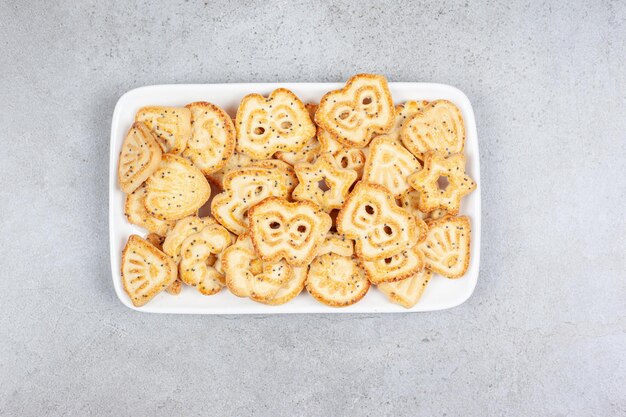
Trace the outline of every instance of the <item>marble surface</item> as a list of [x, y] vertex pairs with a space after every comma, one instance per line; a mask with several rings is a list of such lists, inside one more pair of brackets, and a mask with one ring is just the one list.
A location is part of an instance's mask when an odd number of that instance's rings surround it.
[[[485, 1], [388, 3], [335, 1], [327, 2], [151, 2], [0, 1], [0, 127], [0, 184], [2, 300], [0, 304], [0, 416], [182, 415], [261, 416], [479, 416], [488, 415], [605, 416], [626, 414], [626, 224], [623, 208], [626, 192], [626, 5], [619, 1], [585, 2]], [[481, 151], [483, 202], [482, 265], [476, 292], [464, 305], [445, 312], [386, 315], [200, 316], [146, 315], [127, 310], [116, 298], [110, 281], [107, 214], [108, 139], [113, 105], [126, 90], [147, 84], [266, 81], [338, 81], [364, 71], [384, 73], [391, 81], [428, 81], [454, 84], [470, 97], [476, 114]]]

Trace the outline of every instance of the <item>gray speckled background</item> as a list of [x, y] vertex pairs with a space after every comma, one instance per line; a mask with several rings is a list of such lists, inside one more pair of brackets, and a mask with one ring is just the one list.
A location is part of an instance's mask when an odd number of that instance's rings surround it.
[[[463, 416], [501, 415], [600, 416], [626, 415], [626, 215], [626, 5], [619, 1], [528, 2], [510, 1], [363, 4], [360, 8], [343, 1], [318, 3], [251, 1], [246, 8], [233, 2], [92, 2], [58, 1], [56, 7], [42, 2], [0, 0], [0, 135], [1, 143], [0, 184], [2, 296], [0, 300], [0, 416], [178, 415]], [[454, 84], [470, 97], [476, 114], [481, 150], [483, 201], [483, 237], [481, 275], [474, 296], [462, 306], [445, 312], [388, 315], [214, 316], [145, 315], [126, 309], [116, 298], [110, 280], [107, 222], [108, 140], [114, 102], [128, 89], [146, 84], [257, 81], [338, 81], [360, 71], [384, 72], [391, 81], [430, 81]]]

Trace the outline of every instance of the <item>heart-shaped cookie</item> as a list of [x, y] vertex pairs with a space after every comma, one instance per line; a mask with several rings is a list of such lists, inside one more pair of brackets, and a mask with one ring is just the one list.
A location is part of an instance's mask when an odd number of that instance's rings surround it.
[[374, 135], [385, 133], [390, 130], [395, 121], [395, 111], [392, 98], [385, 77], [371, 74], [361, 74], [351, 77], [342, 89], [329, 92], [322, 97], [315, 115], [315, 121], [323, 129], [328, 132], [336, 139], [346, 146], [361, 148], [366, 146]]

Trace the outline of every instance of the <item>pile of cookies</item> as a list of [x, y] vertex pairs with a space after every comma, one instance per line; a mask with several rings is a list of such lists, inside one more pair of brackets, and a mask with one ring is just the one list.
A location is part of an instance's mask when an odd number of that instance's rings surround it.
[[[243, 98], [234, 119], [218, 106], [205, 102], [195, 102], [183, 107], [146, 107], [139, 110], [121, 148], [118, 175], [120, 188], [126, 193], [125, 211], [128, 221], [149, 231], [145, 238], [132, 234], [123, 250], [121, 271], [124, 288], [135, 306], [142, 306], [163, 290], [176, 296], [185, 284], [210, 297], [226, 287], [233, 295], [272, 305], [286, 303], [305, 289], [317, 300], [332, 307], [350, 306], [363, 298], [373, 284], [392, 301], [409, 309], [417, 303], [433, 272], [451, 279], [464, 276], [470, 261], [470, 219], [458, 215], [462, 198], [477, 186], [465, 172], [465, 129], [461, 112], [451, 101], [410, 101], [395, 107], [384, 76], [364, 74], [353, 76], [342, 89], [326, 93], [318, 104], [304, 104], [291, 90], [279, 88], [266, 97], [254, 93]], [[209, 206], [211, 215], [199, 217], [199, 209]]]

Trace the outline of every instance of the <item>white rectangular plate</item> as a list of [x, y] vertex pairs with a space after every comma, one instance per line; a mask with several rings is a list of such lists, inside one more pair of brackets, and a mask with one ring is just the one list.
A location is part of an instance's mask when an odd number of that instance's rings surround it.
[[142, 87], [129, 91], [120, 98], [115, 107], [112, 123], [110, 151], [109, 196], [109, 222], [111, 267], [113, 284], [118, 297], [125, 306], [142, 312], [189, 314], [264, 314], [287, 313], [368, 313], [429, 311], [447, 309], [461, 304], [470, 297], [476, 285], [479, 271], [481, 226], [481, 188], [478, 144], [474, 114], [469, 99], [459, 90], [446, 84], [410, 83], [389, 83], [395, 103], [399, 104], [409, 100], [425, 100], [446, 99], [456, 104], [462, 112], [466, 129], [465, 153], [467, 158], [467, 172], [477, 183], [477, 189], [463, 200], [461, 214], [471, 217], [471, 262], [466, 274], [462, 279], [451, 280], [435, 275], [431, 280], [418, 304], [409, 310], [390, 302], [373, 286], [365, 297], [354, 305], [343, 308], [332, 308], [319, 303], [304, 291], [292, 301], [280, 306], [268, 306], [232, 295], [226, 289], [214, 296], [204, 296], [192, 287], [184, 287], [180, 295], [174, 297], [164, 292], [158, 295], [146, 305], [140, 308], [135, 308], [123, 289], [120, 273], [121, 252], [130, 234], [147, 235], [144, 230], [127, 222], [124, 213], [124, 194], [117, 184], [117, 161], [122, 142], [134, 119], [134, 115], [140, 107], [149, 105], [182, 106], [195, 101], [207, 101], [218, 105], [234, 116], [240, 100], [248, 93], [266, 94], [279, 87], [290, 89], [305, 102], [318, 102], [325, 92], [343, 87], [342, 83], [272, 83], [159, 85]]

